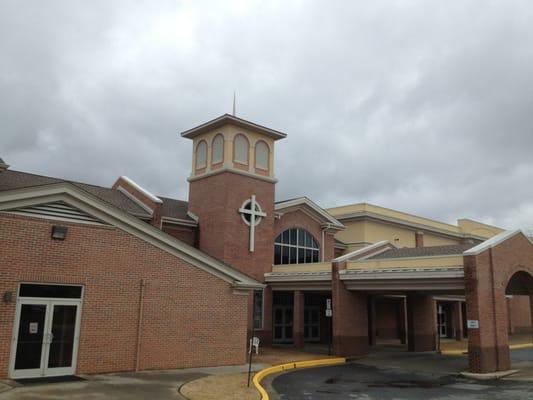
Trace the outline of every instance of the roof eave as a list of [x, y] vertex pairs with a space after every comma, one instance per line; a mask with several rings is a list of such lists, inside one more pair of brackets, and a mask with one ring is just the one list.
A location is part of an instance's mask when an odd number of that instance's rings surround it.
[[287, 134], [266, 127], [234, 116], [227, 114], [221, 116], [198, 126], [182, 132], [180, 133], [181, 137], [192, 139], [201, 134], [217, 128], [226, 124], [231, 124], [256, 131], [258, 131], [276, 140], [286, 138]]

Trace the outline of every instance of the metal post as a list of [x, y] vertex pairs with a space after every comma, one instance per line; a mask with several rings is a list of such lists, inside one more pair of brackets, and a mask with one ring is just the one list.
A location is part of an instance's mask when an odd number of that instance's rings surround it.
[[248, 377], [247, 386], [250, 387], [251, 373], [252, 364], [253, 350], [253, 346], [252, 346], [255, 333], [255, 291], [253, 291], [252, 294], [253, 299], [252, 304], [252, 325], [251, 336], [250, 340], [248, 344], [249, 356]]

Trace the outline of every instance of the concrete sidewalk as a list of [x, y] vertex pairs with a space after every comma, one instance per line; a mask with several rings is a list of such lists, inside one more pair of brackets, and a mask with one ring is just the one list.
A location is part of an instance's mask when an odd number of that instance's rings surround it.
[[[135, 373], [128, 373], [82, 376], [88, 380], [83, 381], [43, 384], [29, 384], [23, 386], [11, 381], [5, 381], [0, 388], [0, 400], [83, 400], [87, 399], [94, 400], [106, 399], [127, 400], [143, 400], [147, 399], [162, 400], [181, 400], [185, 398], [178, 393], [179, 387], [189, 381], [212, 375], [241, 373], [247, 371], [248, 365], [237, 366], [158, 371], [147, 371]], [[266, 366], [262, 364], [253, 364], [253, 370], [260, 370]], [[2, 392], [2, 387], [7, 387], [8, 390]]]

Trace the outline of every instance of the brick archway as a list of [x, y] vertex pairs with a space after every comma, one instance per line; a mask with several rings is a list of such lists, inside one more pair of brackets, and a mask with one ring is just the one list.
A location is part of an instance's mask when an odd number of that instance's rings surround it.
[[528, 294], [533, 307], [533, 249], [533, 245], [521, 231], [505, 232], [465, 253], [464, 259], [465, 279], [465, 292], [467, 312], [467, 318], [472, 324], [469, 330], [469, 368], [471, 372], [484, 373], [509, 370], [511, 366], [508, 339], [508, 326], [506, 294]]

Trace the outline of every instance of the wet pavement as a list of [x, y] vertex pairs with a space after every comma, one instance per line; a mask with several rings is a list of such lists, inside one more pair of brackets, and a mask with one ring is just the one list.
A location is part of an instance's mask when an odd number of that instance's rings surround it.
[[533, 398], [533, 384], [529, 382], [499, 381], [484, 382], [468, 380], [455, 375], [439, 376], [429, 373], [416, 373], [394, 369], [385, 369], [353, 363], [338, 366], [300, 370], [281, 375], [274, 379], [272, 385], [278, 394], [280, 399], [301, 400], [307, 400], [362, 399], [366, 400], [435, 399], [466, 399], [487, 400], [491, 399], [522, 400]]
[[272, 386], [282, 400], [313, 400], [362, 399], [366, 400], [435, 399], [449, 400], [462, 399], [488, 400], [493, 399], [518, 400], [533, 399], [533, 360], [533, 348], [512, 351], [513, 367], [523, 367], [522, 374], [517, 374], [520, 380], [508, 379], [496, 381], [476, 381], [460, 377], [458, 373], [466, 369], [466, 357], [451, 357], [428, 353], [409, 353], [394, 351], [379, 351], [363, 359], [343, 365], [299, 370], [280, 375], [273, 380]]

